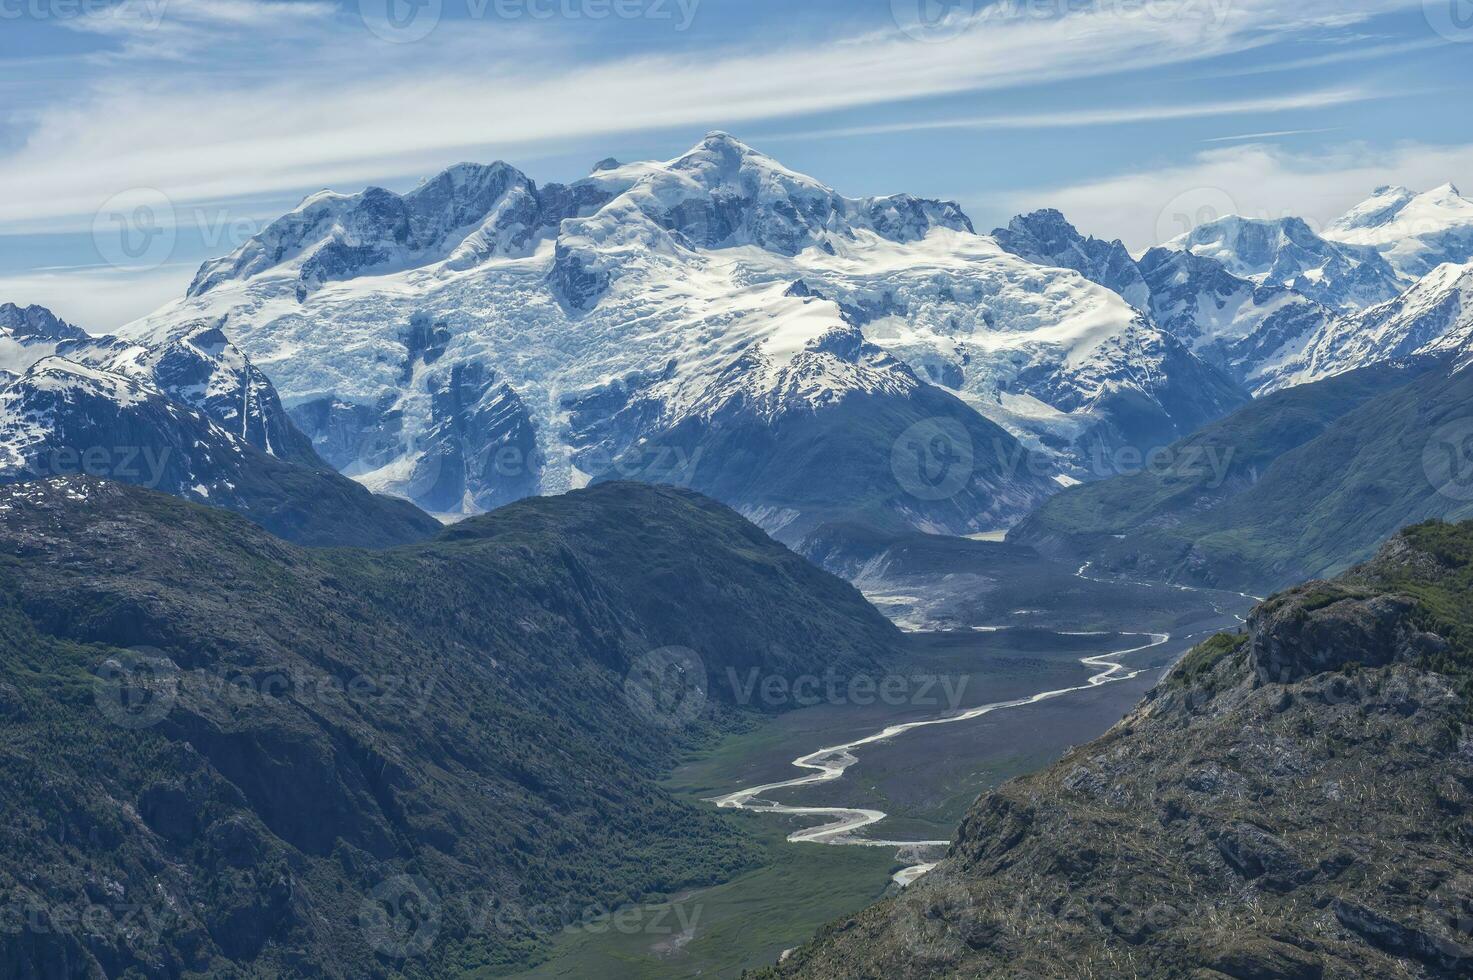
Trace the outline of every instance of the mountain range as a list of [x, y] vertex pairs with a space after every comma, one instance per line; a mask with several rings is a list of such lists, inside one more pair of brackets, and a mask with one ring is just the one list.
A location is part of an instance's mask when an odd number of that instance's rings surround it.
[[1450, 185], [1426, 194], [1383, 190], [1317, 235], [1302, 218], [1254, 219], [1232, 216], [1214, 219], [1134, 260], [1124, 245], [1084, 236], [1058, 211], [1046, 210], [1019, 217], [992, 235], [1003, 247], [1031, 261], [1070, 268], [1120, 294], [1204, 360], [1223, 370], [1257, 396], [1383, 361], [1445, 350], [1465, 337], [1463, 306], [1473, 266], [1473, 206]]
[[[1135, 616], [1172, 614], [1179, 585], [1269, 594], [1240, 631], [1207, 639], [1106, 738], [978, 800], [939, 866], [886, 902], [834, 925], [773, 969], [777, 976], [1156, 975], [1243, 979], [1469, 971], [1470, 703], [1473, 699], [1473, 526], [1438, 523], [1473, 517], [1473, 206], [1451, 185], [1426, 193], [1387, 187], [1322, 230], [1298, 217], [1221, 216], [1145, 253], [1080, 233], [1060, 211], [1038, 210], [984, 236], [955, 203], [904, 196], [850, 198], [719, 131], [668, 162], [602, 162], [573, 184], [539, 184], [507, 163], [455, 165], [409, 191], [319, 192], [196, 275], [185, 296], [112, 336], [92, 335], [38, 307], [0, 306], [0, 734], [0, 891], [29, 927], [0, 930], [0, 976], [431, 976], [504, 973], [548, 950], [528, 912], [618, 906], [730, 880], [755, 860], [740, 824], [672, 795], [660, 781], [681, 754], [754, 721], [724, 677], [882, 674], [901, 633], [845, 577], [908, 626], [971, 628], [1006, 616], [1025, 627], [1138, 631]], [[81, 935], [49, 917], [95, 907], [146, 911]]]
[[[186, 320], [214, 322], [273, 378], [293, 418], [326, 460], [371, 488], [400, 494], [437, 513], [469, 514], [533, 492], [556, 492], [615, 475], [680, 482], [723, 499], [787, 541], [828, 520], [878, 512], [900, 526], [961, 533], [1007, 526], [1078, 470], [1088, 444], [1146, 446], [1181, 436], [1246, 401], [1246, 392], [1113, 293], [1069, 272], [1021, 260], [976, 231], [957, 205], [907, 196], [850, 199], [721, 132], [671, 161], [627, 164], [609, 160], [572, 185], [539, 185], [507, 165], [457, 165], [402, 195], [373, 187], [358, 194], [317, 193], [231, 254], [202, 267], [187, 296], [124, 330], [132, 338], [156, 337]], [[897, 440], [927, 419], [958, 437], [977, 474], [959, 507], [907, 492], [889, 472]], [[839, 431], [864, 432], [838, 458], [814, 452], [815, 441]], [[753, 466], [786, 479], [750, 479]]]
[[84, 474], [145, 486], [236, 511], [275, 533], [303, 544], [384, 546], [428, 537], [439, 524], [405, 501], [375, 495], [325, 465], [292, 422], [269, 380], [214, 326], [197, 322], [180, 325], [144, 344], [88, 334], [39, 307], [0, 306], [0, 483]]
[[[1473, 207], [1450, 185], [1425, 194], [1385, 188], [1319, 233], [1301, 218], [1218, 217], [1145, 254], [1080, 234], [1059, 211], [1037, 211], [983, 236], [955, 203], [911, 197], [848, 198], [724, 133], [712, 133], [685, 154], [663, 163], [603, 161], [579, 182], [540, 185], [506, 163], [457, 165], [405, 192], [316, 193], [226, 256], [204, 263], [184, 297], [122, 330], [123, 338], [92, 338], [37, 308], [0, 313], [0, 450], [12, 479], [43, 471], [46, 458], [114, 445], [164, 461], [147, 478], [168, 491], [233, 508], [308, 543], [394, 544], [434, 530], [421, 513], [339, 522], [305, 512], [319, 496], [375, 511], [393, 506], [334, 475], [449, 519], [614, 478], [688, 486], [728, 503], [783, 541], [796, 545], [828, 524], [860, 524], [888, 533], [966, 534], [1014, 526], [1064, 487], [1130, 472], [1118, 461], [1156, 453], [1265, 395], [1383, 362], [1464, 357], [1473, 288]], [[391, 525], [379, 542], [353, 532]]]

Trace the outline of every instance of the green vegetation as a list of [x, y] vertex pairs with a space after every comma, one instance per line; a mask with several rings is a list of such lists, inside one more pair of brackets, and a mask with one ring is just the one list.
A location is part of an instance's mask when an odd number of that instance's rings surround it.
[[[1473, 948], [1464, 911], [1473, 907], [1473, 859], [1468, 846], [1473, 764], [1466, 747], [1473, 645], [1473, 524], [1433, 523], [1407, 528], [1365, 563], [1335, 581], [1296, 587], [1256, 607], [1244, 635], [1218, 634], [1198, 646], [1128, 722], [1067, 754], [1057, 765], [985, 793], [969, 812], [943, 864], [900, 894], [832, 923], [778, 966], [756, 976], [835, 980], [857, 977], [1464, 977], [1473, 975]], [[1447, 696], [1449, 676], [1463, 687], [1463, 703]]]
[[1409, 555], [1431, 557], [1430, 563], [1414, 558], [1398, 561], [1397, 548], [1353, 573], [1353, 578], [1366, 581], [1387, 592], [1410, 596], [1417, 600], [1416, 626], [1447, 640], [1445, 648], [1421, 656], [1421, 666], [1455, 679], [1465, 702], [1465, 723], [1473, 723], [1473, 521], [1456, 524], [1433, 521], [1406, 528], [1400, 536], [1410, 549]]
[[[731, 976], [775, 962], [783, 951], [805, 943], [824, 922], [867, 906], [885, 893], [892, 873], [898, 869], [892, 849], [831, 847], [817, 844], [789, 844], [784, 838], [789, 829], [763, 815], [741, 814], [735, 818], [759, 843], [759, 868], [720, 885], [679, 894], [672, 902], [624, 909], [618, 918], [570, 928], [554, 940], [547, 962], [532, 970], [512, 974], [522, 980], [602, 978], [606, 980], [680, 980], [694, 976]], [[471, 974], [477, 980], [498, 975], [492, 971]]]
[[[805, 822], [766, 814], [740, 814], [763, 843], [762, 866], [728, 884], [680, 896], [674, 911], [700, 917], [701, 928], [679, 952], [671, 951], [664, 928], [653, 934], [642, 925], [668, 926], [657, 911], [630, 910], [629, 930], [571, 928], [529, 978], [730, 976], [775, 962], [780, 952], [808, 940], [819, 923], [854, 914], [874, 900], [895, 870], [895, 849], [785, 844], [782, 836]], [[885, 836], [901, 839], [948, 839], [980, 792], [1043, 768], [1074, 747], [1107, 730], [1152, 681], [1143, 677], [1140, 682], [1106, 686], [1076, 698], [1062, 699], [960, 725], [935, 727], [864, 749], [860, 764], [840, 781], [777, 795], [786, 802], [876, 806], [890, 814], [880, 828]], [[1035, 629], [988, 633], [957, 632], [912, 638], [902, 659], [888, 665], [892, 672], [947, 676], [965, 707], [1082, 682], [1089, 672], [1077, 658], [1127, 645], [1119, 635], [1070, 636]], [[796, 774], [790, 760], [819, 745], [836, 744], [911, 716], [903, 708], [823, 705], [770, 717], [692, 753], [662, 785], [694, 801]], [[937, 708], [918, 708], [915, 717], [934, 717]], [[1195, 597], [1173, 591], [1179, 603], [1190, 603]]]
[[1196, 687], [1223, 661], [1237, 653], [1245, 646], [1248, 637], [1241, 634], [1218, 633], [1194, 648], [1169, 675], [1168, 684], [1180, 687]]
[[[676, 797], [657, 782], [683, 752], [733, 724], [737, 708], [714, 682], [708, 707], [683, 729], [640, 714], [625, 696], [624, 677], [647, 651], [678, 645], [698, 651], [713, 678], [730, 666], [774, 673], [869, 670], [890, 653], [897, 632], [849, 587], [772, 542], [728, 509], [684, 491], [620, 484], [519, 505], [452, 527], [432, 541], [383, 551], [297, 549], [234, 515], [122, 485], [82, 480], [0, 490], [0, 860], [0, 910], [39, 909], [68, 923], [0, 933], [0, 964], [76, 961], [108, 975], [313, 975], [329, 977], [440, 977], [527, 962], [547, 941], [522, 910], [625, 905], [731, 879], [763, 861], [762, 845], [729, 817]], [[402, 900], [404, 882], [423, 882], [432, 914], [416, 920]], [[102, 938], [77, 927], [76, 911], [101, 907]], [[136, 926], [138, 908], [161, 913], [149, 929]]]
[[[1076, 487], [1056, 497], [1010, 535], [1009, 541], [1033, 544], [1048, 553], [1091, 559], [1103, 570], [1238, 589], [1261, 590], [1337, 573], [1370, 556], [1378, 545], [1400, 527], [1433, 517], [1455, 520], [1473, 514], [1473, 503], [1440, 491], [1427, 474], [1424, 456], [1440, 427], [1464, 418], [1473, 392], [1473, 375], [1388, 367], [1373, 368], [1271, 395], [1172, 447], [1176, 468]], [[1231, 460], [1224, 472], [1201, 462]]]

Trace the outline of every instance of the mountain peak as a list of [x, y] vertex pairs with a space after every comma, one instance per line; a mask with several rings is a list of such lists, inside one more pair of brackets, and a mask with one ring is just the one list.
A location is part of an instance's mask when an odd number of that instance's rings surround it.
[[1301, 218], [1254, 219], [1231, 215], [1202, 225], [1168, 243], [1166, 247], [1217, 260], [1232, 275], [1259, 285], [1287, 287], [1342, 313], [1355, 312], [1391, 299], [1402, 291], [1405, 285], [1378, 251], [1360, 244], [1321, 237]]
[[770, 156], [724, 132], [712, 131], [698, 144], [669, 164], [671, 169], [695, 175], [704, 183], [711, 185], [758, 177], [765, 179], [775, 178], [827, 192], [828, 188], [815, 179], [791, 170]]
[[1015, 215], [1009, 222], [1008, 229], [1014, 232], [1027, 232], [1035, 234], [1043, 230], [1056, 233], [1061, 233], [1070, 237], [1080, 237], [1077, 230], [1061, 211], [1053, 208], [1043, 208], [1024, 214]]
[[1324, 235], [1332, 240], [1378, 249], [1403, 278], [1410, 280], [1420, 278], [1445, 263], [1461, 264], [1473, 257], [1473, 202], [1463, 196], [1456, 184], [1450, 182], [1419, 194], [1404, 187], [1381, 188], [1368, 200], [1357, 206], [1328, 226]]
[[0, 303], [0, 335], [7, 335], [16, 339], [57, 341], [86, 339], [88, 335], [80, 329], [59, 318], [47, 308], [33, 304], [22, 308], [13, 302]]
[[203, 263], [187, 295], [197, 297], [227, 281], [247, 279], [280, 265], [295, 263], [299, 299], [324, 282], [348, 279], [367, 271], [449, 259], [468, 266], [490, 255], [520, 255], [546, 227], [534, 185], [521, 171], [501, 160], [488, 164], [462, 162], [446, 168], [403, 195], [373, 185], [352, 196], [326, 190], [308, 197], [293, 211], [274, 222], [228, 256]]
[[1134, 306], [1143, 309], [1149, 300], [1149, 290], [1140, 270], [1123, 244], [1119, 241], [1107, 242], [1084, 236], [1056, 209], [1046, 208], [1014, 217], [1007, 228], [994, 229], [992, 236], [1003, 249], [1038, 265], [1074, 269], [1086, 278], [1118, 293]]
[[1402, 198], [1409, 199], [1417, 196], [1419, 192], [1411, 189], [1406, 185], [1400, 184], [1392, 185], [1388, 184], [1375, 188], [1372, 193], [1372, 198]]

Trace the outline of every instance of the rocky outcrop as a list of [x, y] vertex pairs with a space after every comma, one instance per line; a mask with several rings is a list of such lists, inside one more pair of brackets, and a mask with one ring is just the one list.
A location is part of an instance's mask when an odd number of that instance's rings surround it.
[[992, 236], [1006, 250], [1038, 264], [1072, 269], [1089, 279], [1118, 293], [1139, 310], [1148, 311], [1151, 289], [1125, 245], [1119, 240], [1108, 242], [1084, 236], [1057, 210], [1046, 209], [1014, 217], [1007, 228], [994, 229]]
[[976, 802], [939, 867], [893, 898], [826, 929], [773, 972], [790, 977], [1119, 977], [1266, 980], [1273, 978], [1466, 977], [1473, 969], [1473, 740], [1463, 726], [1473, 715], [1473, 651], [1467, 640], [1473, 607], [1473, 524], [1409, 528], [1373, 561], [1333, 583], [1314, 583], [1261, 604], [1241, 635], [1217, 637], [1194, 650], [1119, 726], [1042, 773], [1009, 783]]
[[1395, 663], [1412, 663], [1446, 649], [1446, 640], [1416, 628], [1413, 621], [1419, 605], [1411, 596], [1381, 595], [1364, 596], [1329, 583], [1317, 583], [1288, 593], [1256, 608], [1250, 621], [1252, 667], [1260, 680], [1288, 684], [1317, 674], [1344, 669], [1351, 666], [1382, 667]]

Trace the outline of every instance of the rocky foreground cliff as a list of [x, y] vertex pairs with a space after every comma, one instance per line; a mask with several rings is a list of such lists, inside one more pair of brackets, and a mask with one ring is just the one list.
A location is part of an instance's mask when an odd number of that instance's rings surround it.
[[1118, 727], [1043, 772], [1007, 784], [976, 802], [941, 865], [906, 892], [826, 928], [813, 943], [789, 955], [773, 975], [807, 978], [1034, 977], [1190, 977], [1194, 980], [1473, 976], [1473, 684], [1473, 526], [1432, 523], [1404, 530], [1370, 562], [1335, 580], [1300, 586], [1258, 606], [1241, 634], [1216, 636], [1197, 648]]

